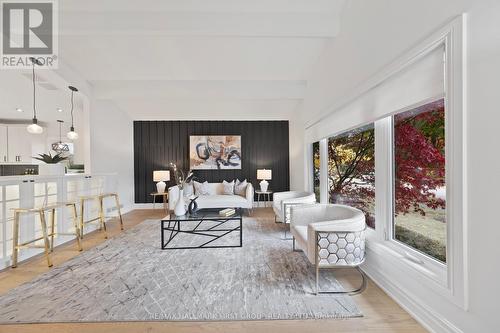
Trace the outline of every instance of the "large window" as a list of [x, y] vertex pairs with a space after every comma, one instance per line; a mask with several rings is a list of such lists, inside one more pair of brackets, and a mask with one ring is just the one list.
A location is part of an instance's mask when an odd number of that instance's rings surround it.
[[446, 210], [445, 159], [445, 115], [444, 100], [440, 99], [408, 111], [397, 114], [393, 117], [394, 135], [393, 147], [394, 165], [394, 238], [440, 261], [446, 262]]
[[[308, 122], [305, 137], [310, 138], [309, 145], [320, 138], [321, 163], [320, 168], [322, 201], [345, 204], [359, 208], [366, 214], [368, 224], [377, 228], [367, 231], [368, 249], [377, 256], [376, 265], [366, 265], [366, 271], [399, 287], [403, 293], [412, 291], [416, 283], [423, 285], [432, 293], [441, 296], [464, 309], [468, 308], [467, 272], [470, 256], [466, 242], [466, 232], [470, 228], [466, 210], [467, 206], [466, 139], [466, 93], [464, 65], [466, 60], [464, 16], [460, 16], [428, 37], [349, 94], [347, 99], [333, 104], [331, 112]], [[364, 127], [369, 122], [374, 122], [374, 126]]]
[[360, 209], [365, 213], [367, 225], [375, 229], [375, 140], [374, 125], [373, 124], [356, 129], [350, 131], [328, 139], [328, 176], [329, 202], [333, 203], [349, 205]]
[[316, 201], [320, 203], [320, 145], [319, 141], [312, 144], [312, 159], [313, 169], [312, 167], [313, 173], [313, 189], [316, 197]]

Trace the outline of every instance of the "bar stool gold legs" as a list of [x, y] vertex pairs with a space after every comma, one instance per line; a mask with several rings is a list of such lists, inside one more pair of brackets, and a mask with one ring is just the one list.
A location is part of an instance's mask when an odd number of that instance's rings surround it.
[[[80, 238], [83, 239], [84, 233], [84, 225], [88, 223], [95, 222], [99, 221], [99, 229], [104, 231], [104, 238], [107, 239], [107, 235], [105, 225], [103, 214], [102, 200], [100, 199], [100, 195], [92, 195], [88, 196], [82, 196], [79, 198], [80, 204], [80, 217], [79, 221], [80, 227]], [[85, 202], [89, 200], [94, 200], [98, 204], [99, 216], [95, 218], [89, 220], [85, 220]]]
[[119, 217], [121, 230], [124, 230], [123, 223], [123, 221], [120, 207], [120, 203], [118, 194], [114, 194], [116, 205], [118, 211], [118, 215]]
[[117, 210], [118, 214], [118, 217], [120, 221], [120, 226], [121, 230], [124, 230], [123, 223], [123, 221], [120, 206], [119, 197], [117, 193], [105, 193], [100, 196], [101, 204], [101, 213], [103, 217], [103, 219], [105, 219], [103, 201], [103, 199], [107, 197], [114, 197], [115, 201], [115, 206]]
[[17, 267], [18, 257], [18, 251], [19, 231], [19, 226], [20, 212], [16, 210], [14, 212], [13, 237], [13, 244], [12, 259], [12, 263], [11, 267], [13, 268]]
[[47, 227], [45, 219], [45, 213], [43, 209], [39, 210], [40, 219], [42, 230], [43, 237], [44, 241], [44, 248], [47, 261], [48, 267], [52, 267], [52, 261], [51, 263], [49, 252], [50, 254], [50, 250], [53, 246], [53, 245], [49, 243], [49, 241], [47, 231]]
[[[84, 229], [84, 224], [94, 222], [99, 222], [99, 230], [103, 230], [104, 238], [106, 239], [108, 238], [107, 234], [106, 219], [104, 208], [104, 199], [108, 197], [114, 197], [116, 206], [118, 213], [118, 217], [120, 221], [120, 226], [121, 230], [124, 230], [123, 223], [120, 206], [119, 197], [117, 193], [105, 193], [105, 194], [86, 196], [80, 197], [80, 217], [79, 221], [80, 227], [80, 238], [83, 239]], [[99, 212], [98, 217], [88, 220], [84, 220], [85, 212], [85, 202], [88, 200], [95, 200], [97, 203]]]
[[83, 239], [84, 229], [84, 198], [80, 198], [80, 216], [79, 225], [80, 235], [80, 239]]
[[[108, 193], [99, 195], [80, 197], [80, 217], [78, 218], [76, 203], [72, 202], [68, 203], [57, 203], [39, 208], [14, 208], [13, 237], [12, 268], [17, 267], [19, 255], [19, 249], [23, 247], [34, 247], [38, 248], [43, 247], [49, 268], [53, 265], [49, 254], [54, 251], [54, 238], [56, 234], [61, 235], [72, 235], [76, 237], [78, 251], [82, 251], [81, 239], [83, 238], [84, 224], [90, 222], [98, 221], [100, 228], [104, 233], [104, 237], [107, 238], [107, 229], [105, 221], [106, 218], [104, 210], [104, 199], [108, 197], [114, 197], [120, 223], [121, 230], [124, 230], [118, 194], [114, 193]], [[38, 238], [19, 244], [19, 235], [21, 214], [28, 213], [35, 214], [39, 216], [42, 233], [42, 236]], [[74, 233], [69, 234], [65, 233], [57, 233], [55, 227], [55, 221], [56, 209], [60, 207], [69, 207], [72, 212], [73, 225], [75, 229]], [[86, 221], [84, 220], [85, 212], [85, 204], [86, 200], [94, 200], [98, 203], [99, 217]], [[50, 228], [50, 232], [48, 228], [46, 216], [46, 212], [50, 212], [49, 218]], [[42, 240], [44, 242], [43, 246], [31, 244]]]
[[51, 212], [50, 216], [51, 222], [51, 233], [50, 252], [53, 252], [54, 243], [55, 227], [55, 209], [52, 209]]
[[71, 203], [73, 215], [73, 223], [75, 230], [76, 237], [76, 241], [78, 246], [79, 251], [82, 251], [83, 249], [81, 243], [80, 234], [81, 236], [81, 230], [79, 229], [78, 222], [78, 218], [76, 205], [74, 202], [72, 205]]
[[107, 231], [105, 221], [104, 208], [103, 197], [101, 196], [100, 195], [98, 199], [99, 201], [99, 214], [100, 226], [100, 230], [103, 230], [105, 240], [106, 238], [107, 240]]
[[[41, 246], [35, 245], [28, 245], [41, 240], [45, 241], [43, 246], [48, 266], [51, 267], [52, 263], [50, 257], [50, 252], [53, 252], [54, 246], [54, 237], [56, 234], [63, 235], [75, 235], [78, 249], [80, 252], [82, 248], [79, 236], [79, 229], [77, 224], [76, 207], [76, 203], [56, 203], [46, 207], [36, 208], [18, 208], [14, 209], [13, 241], [12, 263], [11, 267], [13, 268], [17, 267], [19, 249], [23, 247], [35, 247], [39, 248]], [[42, 233], [42, 237], [19, 244], [19, 234], [20, 218], [22, 213], [33, 213], [39, 215]], [[70, 234], [66, 233], [57, 233], [55, 229], [55, 215], [57, 207], [68, 207], [72, 208], [73, 216], [73, 224], [75, 228], [75, 232]], [[48, 231], [45, 212], [50, 211], [50, 234]]]

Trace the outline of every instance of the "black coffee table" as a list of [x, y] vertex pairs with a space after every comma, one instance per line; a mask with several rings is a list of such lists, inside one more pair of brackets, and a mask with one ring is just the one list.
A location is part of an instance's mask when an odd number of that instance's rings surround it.
[[[235, 214], [226, 217], [218, 215], [221, 209], [201, 209], [194, 215], [187, 214], [182, 216], [177, 216], [173, 213], [165, 217], [161, 221], [161, 248], [165, 250], [168, 249], [186, 249], [209, 248], [223, 248], [242, 247], [242, 221], [243, 209], [239, 208], [235, 209]], [[172, 245], [168, 245], [180, 234], [190, 234], [200, 236], [207, 239], [200, 242], [202, 243], [196, 246]], [[214, 242], [235, 232], [239, 232], [239, 244], [235, 245], [213, 245]]]

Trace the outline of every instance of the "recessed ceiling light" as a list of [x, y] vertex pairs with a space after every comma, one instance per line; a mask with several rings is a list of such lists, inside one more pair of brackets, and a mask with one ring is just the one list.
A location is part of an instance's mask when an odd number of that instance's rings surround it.
[[63, 112], [63, 109], [59, 108], [57, 108], [58, 113], [59, 112]]
[[22, 112], [24, 111], [20, 108], [16, 108], [16, 111], [18, 112]]

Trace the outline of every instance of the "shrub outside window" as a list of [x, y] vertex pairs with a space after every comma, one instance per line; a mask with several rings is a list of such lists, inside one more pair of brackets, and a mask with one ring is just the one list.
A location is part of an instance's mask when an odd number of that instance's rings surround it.
[[343, 204], [355, 207], [361, 210], [365, 213], [367, 226], [375, 229], [375, 140], [374, 123], [346, 132], [328, 139], [328, 175], [329, 203]]
[[312, 148], [313, 154], [312, 152], [313, 174], [313, 189], [316, 197], [316, 201], [320, 203], [320, 145], [319, 141], [314, 143], [313, 142]]

